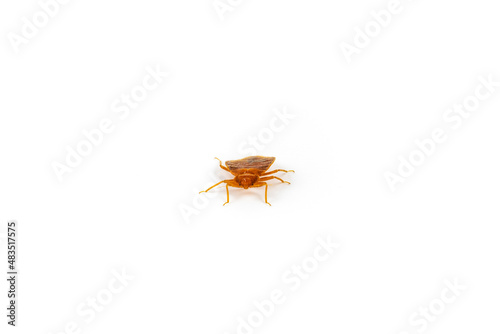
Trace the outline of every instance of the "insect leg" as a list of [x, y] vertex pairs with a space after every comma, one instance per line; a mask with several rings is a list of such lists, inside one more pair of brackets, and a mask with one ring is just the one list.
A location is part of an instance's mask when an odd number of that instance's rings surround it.
[[267, 176], [269, 177], [260, 178], [260, 181], [265, 181], [273, 179], [277, 179], [283, 183], [287, 183], [290, 184], [290, 182], [282, 180], [281, 178], [274, 176]]
[[229, 173], [229, 169], [226, 167], [222, 165], [222, 161], [216, 157], [214, 158], [217, 159], [220, 163], [220, 167], [224, 170], [228, 171]]
[[271, 205], [267, 200], [267, 196], [268, 184], [265, 182], [257, 182], [251, 187], [260, 187], [265, 186], [265, 202], [271, 206]]
[[233, 181], [231, 180], [225, 180], [221, 181], [212, 186], [206, 190], [198, 192], [200, 193], [204, 192], [208, 192], [211, 189], [222, 183], [227, 183], [227, 181]]
[[267, 196], [268, 184], [264, 182], [265, 186], [265, 202], [271, 206], [271, 205], [267, 200]]
[[275, 170], [261, 174], [263, 176], [272, 174], [280, 171], [283, 172], [292, 172], [296, 173], [294, 172], [296, 171], [292, 170], [277, 169]]
[[223, 206], [227, 204], [228, 202], [229, 204], [229, 191], [228, 189], [229, 185], [230, 184], [226, 183], [227, 200], [228, 201], [224, 203]]

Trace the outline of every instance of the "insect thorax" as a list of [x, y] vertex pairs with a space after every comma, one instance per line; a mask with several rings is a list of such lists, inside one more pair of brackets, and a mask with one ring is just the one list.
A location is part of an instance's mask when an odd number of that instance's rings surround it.
[[246, 189], [252, 185], [258, 180], [259, 176], [255, 174], [251, 173], [244, 173], [240, 174], [235, 177], [235, 181]]

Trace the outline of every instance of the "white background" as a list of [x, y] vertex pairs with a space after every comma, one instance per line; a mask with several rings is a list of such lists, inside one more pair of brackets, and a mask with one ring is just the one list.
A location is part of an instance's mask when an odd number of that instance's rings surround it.
[[[389, 1], [327, 1], [243, 0], [221, 19], [211, 1], [70, 1], [16, 53], [7, 35], [21, 32], [23, 21], [41, 10], [36, 0], [22, 0], [0, 4], [0, 20], [4, 38], [0, 46], [0, 198], [2, 234], [10, 218], [19, 222], [19, 333], [61, 333], [69, 323], [76, 322], [81, 333], [237, 333], [238, 317], [246, 318], [255, 309], [254, 302], [266, 299], [275, 288], [287, 291], [287, 298], [253, 333], [418, 333], [408, 317], [440, 296], [447, 280], [456, 280], [467, 287], [425, 330], [429, 333], [494, 333], [500, 329], [498, 321], [500, 289], [498, 226], [500, 88], [455, 130], [443, 121], [444, 111], [474, 93], [480, 75], [500, 80], [499, 9], [494, 1], [401, 1], [401, 12], [348, 63], [339, 46], [343, 42], [352, 44], [357, 31], [373, 19], [369, 12], [386, 9]], [[219, 187], [205, 202], [195, 193], [227, 176], [213, 157], [225, 160], [241, 158], [249, 136], [256, 136], [272, 122], [276, 110], [286, 109], [295, 116], [257, 154], [277, 157], [274, 167], [296, 170], [282, 176], [293, 184], [276, 184], [269, 187], [269, 206], [264, 203], [264, 188], [249, 190], [231, 189], [231, 202], [223, 207], [226, 189]], [[414, 141], [429, 138], [434, 127], [444, 128], [449, 138], [392, 193], [383, 173], [397, 171], [399, 155], [406, 157], [416, 148]], [[116, 128], [60, 183], [52, 167], [54, 161], [64, 163], [67, 150], [85, 139], [81, 131], [93, 129], [105, 118], [112, 119]], [[122, 121], [111, 108], [112, 102], [143, 81], [148, 66], [170, 72], [168, 78]], [[313, 254], [317, 237], [330, 237], [342, 245], [292, 293], [281, 275]], [[99, 294], [122, 267], [134, 278], [89, 322], [77, 313], [78, 305]], [[7, 286], [2, 278], [0, 304], [6, 305]], [[6, 262], [5, 239], [1, 242], [1, 262]], [[2, 333], [8, 329], [2, 305]], [[187, 220], [180, 210], [194, 210]]]

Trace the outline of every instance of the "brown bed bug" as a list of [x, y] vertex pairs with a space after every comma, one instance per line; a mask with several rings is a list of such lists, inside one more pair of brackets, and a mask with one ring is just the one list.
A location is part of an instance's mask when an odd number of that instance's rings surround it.
[[277, 169], [269, 172], [266, 172], [274, 162], [276, 158], [274, 157], [254, 156], [250, 156], [245, 158], [237, 160], [230, 160], [225, 162], [226, 167], [222, 165], [222, 161], [220, 159], [216, 158], [219, 162], [222, 169], [227, 171], [234, 175], [234, 179], [226, 180], [221, 181], [206, 190], [201, 192], [207, 192], [211, 189], [222, 183], [226, 183], [227, 201], [223, 205], [229, 203], [229, 186], [234, 187], [247, 189], [265, 186], [265, 202], [270, 205], [271, 205], [267, 200], [267, 195], [268, 185], [265, 181], [276, 179], [284, 183], [290, 184], [290, 182], [285, 181], [278, 177], [274, 176], [267, 176], [279, 172], [295, 172], [292, 170]]

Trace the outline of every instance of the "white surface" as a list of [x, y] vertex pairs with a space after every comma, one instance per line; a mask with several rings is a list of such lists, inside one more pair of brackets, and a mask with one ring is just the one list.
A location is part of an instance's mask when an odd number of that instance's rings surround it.
[[[287, 299], [254, 333], [418, 333], [407, 319], [441, 295], [446, 279], [457, 279], [468, 288], [425, 330], [430, 333], [460, 333], [499, 332], [498, 222], [500, 89], [454, 131], [441, 119], [445, 110], [474, 92], [480, 75], [492, 74], [500, 81], [499, 10], [493, 1], [401, 1], [405, 8], [348, 64], [339, 47], [342, 41], [352, 43], [356, 26], [362, 27], [371, 20], [370, 11], [387, 8], [386, 1], [242, 1], [222, 22], [209, 1], [71, 1], [16, 55], [6, 36], [0, 46], [0, 110], [0, 219], [3, 233], [8, 219], [16, 219], [20, 225], [19, 333], [59, 333], [74, 320], [83, 333], [237, 333], [238, 316], [246, 317], [255, 309], [254, 302], [268, 298], [274, 288], [287, 292]], [[213, 156], [225, 160], [243, 157], [248, 136], [256, 136], [273, 121], [274, 109], [285, 107], [296, 116], [257, 153], [277, 157], [274, 168], [295, 169], [296, 173], [282, 176], [293, 184], [276, 184], [269, 188], [270, 207], [264, 203], [264, 188], [248, 191], [231, 189], [231, 203], [223, 207], [226, 189], [220, 187], [187, 223], [179, 211], [183, 205], [192, 207], [196, 192], [214, 183], [211, 174], [226, 178]], [[394, 192], [390, 191], [383, 173], [396, 170], [399, 155], [407, 156], [415, 147], [414, 140], [429, 137], [434, 127], [445, 127], [450, 138]], [[105, 118], [113, 119], [116, 127], [85, 160], [59, 183], [50, 164], [64, 161], [67, 145], [74, 147], [84, 138], [81, 131], [93, 129]], [[158, 65], [171, 75], [122, 121], [111, 109], [111, 103], [143, 81], [149, 67]], [[342, 245], [294, 292], [282, 278], [293, 265], [312, 255], [317, 245], [316, 238], [330, 236]], [[76, 310], [87, 298], [99, 295], [122, 267], [135, 278], [89, 323]], [[4, 33], [21, 31], [22, 18], [40, 10], [37, 2], [24, 0], [0, 4], [0, 20]], [[2, 282], [0, 304], [6, 304], [6, 285]], [[7, 326], [2, 312], [2, 334]], [[0, 259], [6, 258], [3, 244]]]

